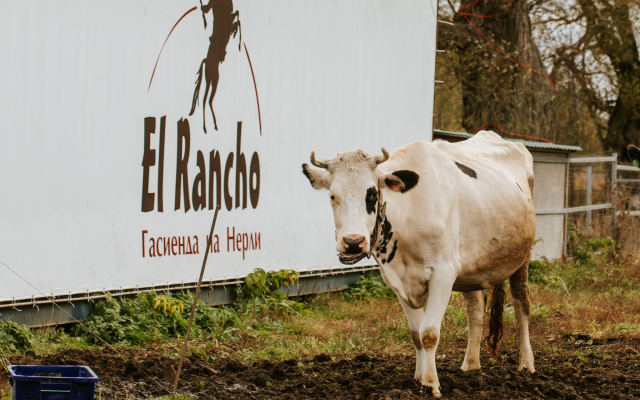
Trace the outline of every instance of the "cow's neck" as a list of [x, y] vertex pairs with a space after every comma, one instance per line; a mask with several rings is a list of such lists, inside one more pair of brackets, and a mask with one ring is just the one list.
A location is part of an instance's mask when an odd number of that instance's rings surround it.
[[401, 204], [406, 198], [399, 195], [385, 193], [385, 200], [387, 201], [386, 214], [381, 227], [380, 240], [375, 252], [384, 278], [388, 285], [395, 289], [399, 296], [412, 307], [416, 308], [423, 307], [426, 303], [428, 288], [428, 283], [431, 273], [431, 268], [414, 268], [421, 265], [421, 255], [411, 251], [413, 245], [411, 239], [403, 236], [407, 229], [407, 225], [415, 223], [416, 215], [412, 214], [408, 204]]

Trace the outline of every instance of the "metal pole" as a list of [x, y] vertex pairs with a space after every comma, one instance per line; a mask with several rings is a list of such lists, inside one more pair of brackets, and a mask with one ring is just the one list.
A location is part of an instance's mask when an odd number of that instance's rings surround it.
[[[563, 209], [569, 208], [569, 201], [568, 203], [569, 193], [570, 167], [569, 158], [567, 158], [565, 170], [565, 185], [564, 202]], [[564, 215], [563, 238], [564, 242], [563, 251], [565, 257], [568, 257], [568, 233], [567, 229], [568, 221], [568, 214], [565, 210]]]
[[217, 216], [221, 206], [218, 204], [216, 208], [210, 232], [209, 239], [206, 246], [205, 254], [196, 290], [186, 333], [184, 342], [174, 383], [172, 393], [173, 396], [177, 389], [184, 358], [186, 354], [190, 331], [194, 317], [197, 303], [200, 292], [202, 282], [210, 247], [213, 237], [213, 233], [217, 218]]
[[612, 160], [611, 183], [611, 202], [612, 206], [611, 211], [611, 236], [613, 239], [615, 234], [616, 212], [616, 201], [614, 193], [614, 189], [616, 188], [617, 184], [617, 153], [613, 153], [612, 156], [613, 160]]
[[[586, 205], [588, 206], [592, 204], [592, 167], [587, 165], [586, 180], [587, 178], [586, 189]], [[588, 210], [586, 217], [586, 231], [587, 235], [591, 235], [592, 215], [592, 210]]]
[[[438, 20], [439, 4], [439, 0], [437, 0], [436, 5], [436, 55], [434, 65], [434, 90], [433, 105], [435, 108], [435, 97], [436, 95], [435, 84], [437, 81], [435, 80], [436, 76], [437, 68], [437, 57], [438, 49], [437, 51], [438, 45], [438, 22], [440, 22], [440, 20]], [[434, 127], [435, 114], [433, 111], [432, 114], [431, 141], [433, 141], [434, 131], [433, 133]]]

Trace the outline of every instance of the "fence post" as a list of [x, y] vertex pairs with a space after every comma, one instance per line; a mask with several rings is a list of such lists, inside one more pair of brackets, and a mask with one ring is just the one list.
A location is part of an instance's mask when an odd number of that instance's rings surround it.
[[617, 184], [617, 153], [612, 154], [613, 161], [612, 159], [611, 184], [611, 202], [612, 206], [611, 211], [611, 237], [613, 238], [615, 234], [616, 209], [616, 199], [614, 194], [614, 190]]
[[[563, 208], [565, 209], [569, 207], [569, 191], [570, 169], [570, 162], [569, 158], [567, 158], [565, 174], [565, 183], [564, 204]], [[565, 210], [564, 215], [564, 225], [563, 229], [564, 235], [564, 244], [563, 249], [565, 257], [568, 257], [568, 214]]]
[[[588, 165], [586, 172], [586, 181], [587, 179], [586, 188], [586, 205], [589, 206], [592, 204], [592, 165]], [[586, 217], [586, 231], [587, 235], [591, 235], [592, 217], [592, 210], [588, 210]]]

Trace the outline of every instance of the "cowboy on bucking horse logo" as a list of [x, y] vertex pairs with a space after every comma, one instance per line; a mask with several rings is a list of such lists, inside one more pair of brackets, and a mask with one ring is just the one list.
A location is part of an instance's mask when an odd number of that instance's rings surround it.
[[232, 0], [210, 0], [207, 5], [203, 5], [201, 0], [201, 8], [205, 30], [207, 26], [206, 14], [212, 9], [214, 18], [213, 27], [213, 31], [210, 39], [210, 44], [206, 58], [202, 62], [200, 66], [191, 108], [189, 116], [192, 116], [199, 101], [199, 94], [202, 81], [203, 67], [204, 65], [205, 81], [206, 88], [203, 100], [203, 124], [204, 132], [207, 133], [206, 126], [206, 104], [204, 104], [211, 88], [211, 93], [208, 99], [209, 106], [214, 119], [214, 128], [218, 131], [216, 119], [212, 104], [217, 88], [219, 80], [219, 65], [225, 60], [226, 54], [226, 48], [232, 34], [235, 39], [236, 34], [240, 33], [239, 40], [239, 52], [241, 48], [241, 30], [238, 10], [233, 11], [233, 4]]

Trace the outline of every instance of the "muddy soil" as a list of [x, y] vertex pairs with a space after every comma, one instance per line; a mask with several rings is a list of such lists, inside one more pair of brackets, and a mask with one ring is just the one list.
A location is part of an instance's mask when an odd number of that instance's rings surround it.
[[[408, 355], [385, 355], [377, 356], [362, 354], [350, 359], [319, 355], [311, 359], [276, 361], [264, 361], [248, 364], [232, 359], [211, 359], [197, 354], [185, 360], [179, 390], [181, 394], [200, 399], [370, 399], [374, 400], [431, 398], [430, 391], [425, 392], [413, 379], [415, 357]], [[536, 353], [536, 373], [517, 373], [518, 352], [514, 343], [503, 349], [499, 361], [491, 361], [486, 353], [481, 357], [482, 371], [463, 372], [459, 369], [465, 343], [457, 343], [458, 348], [449, 352], [437, 364], [444, 399], [640, 399], [640, 339], [618, 339], [583, 341], [570, 338], [560, 346]], [[177, 366], [177, 360], [154, 351], [138, 350], [122, 350], [120, 355], [106, 351], [102, 352], [68, 350], [52, 355], [37, 355], [33, 353], [10, 357], [12, 364], [89, 365], [100, 377], [99, 391], [104, 399], [156, 398], [168, 394], [158, 384], [170, 389], [173, 376], [172, 366]], [[0, 379], [0, 388], [7, 389], [7, 377], [4, 373]], [[583, 350], [593, 350], [576, 354], [581, 345]], [[210, 349], [211, 356], [215, 356], [215, 349]]]

